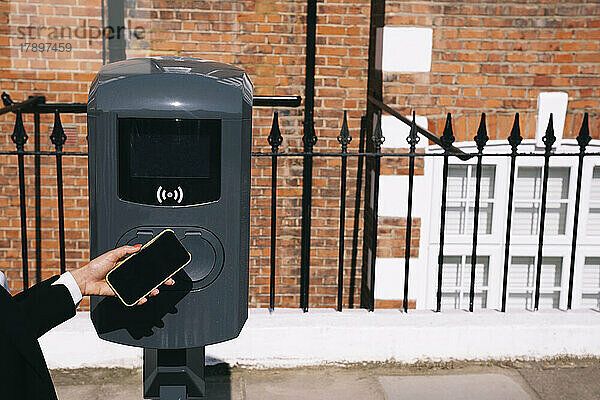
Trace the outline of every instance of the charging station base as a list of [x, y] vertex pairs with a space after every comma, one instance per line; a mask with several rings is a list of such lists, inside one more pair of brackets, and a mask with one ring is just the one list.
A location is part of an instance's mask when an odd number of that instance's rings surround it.
[[150, 349], [144, 348], [143, 373], [144, 380], [143, 384], [144, 398], [160, 400], [195, 400], [206, 399], [206, 388], [204, 372], [205, 362], [205, 346], [185, 349]]

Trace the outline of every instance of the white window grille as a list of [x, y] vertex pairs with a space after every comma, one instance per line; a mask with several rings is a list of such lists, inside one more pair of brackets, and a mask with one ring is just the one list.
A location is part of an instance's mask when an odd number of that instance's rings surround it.
[[[553, 157], [549, 168], [540, 292], [539, 309], [563, 309], [567, 308], [577, 169], [577, 157]], [[517, 160], [515, 179], [507, 291], [507, 309], [533, 310], [535, 299], [535, 280], [541, 209], [543, 177], [543, 157], [522, 157]], [[451, 160], [448, 170], [445, 223], [444, 259], [442, 275], [442, 309], [467, 309], [469, 305], [470, 257], [472, 246], [473, 220], [476, 180], [476, 166], [474, 161], [464, 163]], [[499, 309], [502, 301], [502, 283], [504, 268], [505, 235], [510, 171], [509, 159], [484, 157], [481, 182], [478, 249], [478, 264], [475, 302], [474, 307]], [[583, 172], [579, 225], [572, 304], [573, 308], [589, 308], [600, 309], [600, 251], [597, 246], [597, 240], [600, 235], [600, 158], [587, 158]], [[442, 160], [435, 159], [430, 170], [431, 198], [431, 224], [426, 236], [421, 237], [421, 245], [426, 245], [429, 268], [426, 283], [426, 308], [435, 307], [437, 288], [441, 191], [441, 185], [437, 186], [442, 175]], [[525, 151], [540, 151], [532, 146]], [[463, 146], [468, 150], [471, 143]]]
[[600, 166], [594, 166], [592, 174], [591, 186], [590, 187], [589, 210], [586, 226], [587, 235], [592, 236], [600, 236]]
[[[476, 165], [450, 165], [448, 172], [448, 184], [447, 195], [446, 224], [445, 233], [451, 235], [472, 235], [473, 229], [473, 219], [475, 198], [476, 180]], [[478, 234], [491, 234], [493, 222], [493, 211], [495, 196], [495, 179], [496, 169], [495, 165], [482, 165], [479, 220]]]
[[585, 257], [583, 268], [581, 302], [581, 308], [587, 308], [600, 309], [600, 257]]
[[[512, 230], [513, 235], [537, 235], [539, 231], [542, 191], [542, 167], [528, 166], [520, 166], [517, 171], [515, 186], [515, 203]], [[565, 235], [566, 222], [569, 199], [569, 187], [570, 167], [551, 167], [549, 170], [545, 228], [545, 235]]]
[[[471, 261], [471, 256], [445, 256], [442, 273], [442, 307], [445, 309], [455, 308], [456, 309], [469, 309], [469, 304]], [[489, 289], [489, 256], [477, 256], [477, 261], [475, 271], [475, 285], [474, 308], [487, 308], [488, 295]]]
[[[536, 257], [530, 256], [512, 256], [509, 268], [508, 286], [507, 309], [523, 309], [532, 310], [534, 307], [535, 285], [536, 279]], [[562, 289], [562, 275], [563, 261], [562, 257], [542, 257], [542, 263], [540, 285], [540, 292], [539, 309], [550, 308], [556, 309], [560, 307], [560, 301]]]

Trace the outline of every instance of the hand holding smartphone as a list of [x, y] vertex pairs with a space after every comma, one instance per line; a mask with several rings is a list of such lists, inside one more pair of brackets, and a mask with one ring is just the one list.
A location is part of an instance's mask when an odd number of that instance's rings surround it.
[[184, 267], [191, 261], [191, 255], [182, 244], [171, 229], [166, 229], [147, 243], [138, 251], [117, 264], [106, 276], [106, 282], [125, 306], [133, 306]]

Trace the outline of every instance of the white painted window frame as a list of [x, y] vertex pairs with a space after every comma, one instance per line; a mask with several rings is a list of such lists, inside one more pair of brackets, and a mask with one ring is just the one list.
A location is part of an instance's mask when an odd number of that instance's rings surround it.
[[585, 258], [590, 257], [600, 257], [600, 253], [598, 249], [598, 245], [593, 246], [591, 245], [586, 245], [582, 246], [578, 246], [578, 250], [576, 254], [575, 270], [573, 286], [573, 291], [572, 308], [583, 308], [582, 304], [583, 286], [583, 269]]
[[[573, 282], [573, 289], [572, 308], [581, 308], [582, 288], [583, 268], [586, 257], [600, 257], [600, 247], [598, 244], [600, 237], [587, 234], [587, 222], [589, 215], [589, 210], [592, 203], [590, 199], [591, 197], [591, 187], [590, 183], [592, 178], [593, 170], [595, 166], [600, 166], [600, 156], [589, 156], [584, 158], [584, 165], [582, 177], [582, 188], [578, 227], [577, 246], [575, 261], [575, 268]], [[571, 255], [569, 253], [569, 269], [570, 267], [570, 259]], [[575, 180], [574, 185], [577, 185]]]
[[[459, 268], [461, 276], [461, 278], [466, 278], [463, 284], [459, 286], [443, 287], [443, 289], [450, 290], [454, 290], [459, 292], [459, 302], [461, 305], [460, 309], [469, 309], [468, 299], [464, 297], [469, 295], [470, 281], [470, 274], [464, 275], [464, 269], [470, 268], [470, 261], [468, 262], [467, 258], [470, 258], [470, 254], [448, 254], [444, 257], [457, 257], [461, 259], [461, 264]], [[477, 257], [488, 257], [488, 284], [484, 286], [475, 285], [475, 293], [487, 291], [487, 297], [486, 301], [489, 307], [490, 297], [490, 286], [491, 278], [490, 271], [491, 273], [489, 262], [491, 261], [491, 257], [484, 254], [478, 254]]]
[[[453, 198], [447, 197], [448, 203], [459, 203], [464, 204], [465, 210], [465, 230], [469, 222], [473, 221], [474, 212], [471, 216], [469, 212], [470, 206], [475, 203], [476, 167], [471, 163], [461, 165], [459, 164], [452, 164], [458, 166], [465, 167], [472, 166], [472, 168], [467, 168], [467, 187], [464, 195], [459, 198]], [[480, 206], [485, 203], [492, 204], [493, 211], [497, 206], [496, 204], [497, 192], [495, 192], [495, 175], [494, 177], [494, 196], [490, 198], [480, 198]], [[454, 238], [461, 238], [465, 236], [469, 236], [472, 237], [472, 231], [471, 233], [448, 235]], [[482, 221], [480, 217], [478, 231], [482, 226]], [[473, 196], [471, 196], [470, 191], [471, 185], [473, 185]], [[487, 163], [482, 166], [491, 165], [496, 166], [496, 164]], [[490, 234], [482, 234], [486, 236]], [[492, 220], [493, 222], [493, 215]]]
[[[479, 234], [478, 239], [477, 255], [490, 256], [488, 292], [488, 309], [500, 309], [501, 304], [508, 195], [503, 196], [499, 194], [508, 192], [510, 167], [510, 157], [504, 156], [496, 157], [484, 155], [492, 153], [510, 153], [510, 147], [506, 140], [490, 140], [484, 150], [483, 164], [496, 164], [495, 190], [495, 197], [491, 234]], [[424, 274], [425, 280], [418, 283], [423, 286], [414, 290], [422, 296], [417, 297], [417, 309], [435, 309], [437, 289], [442, 177], [443, 157], [430, 157], [426, 162], [427, 187], [431, 213], [428, 221], [421, 222], [430, 225], [421, 239], [419, 252], [423, 252], [428, 267]], [[555, 153], [571, 153], [575, 156], [550, 158], [550, 167], [570, 167], [568, 200], [565, 231], [564, 235], [544, 235], [544, 247], [543, 256], [557, 256], [563, 259], [561, 282], [560, 309], [566, 309], [567, 303], [573, 223], [577, 176], [578, 150], [577, 142], [573, 139], [564, 139], [559, 147], [555, 149]], [[584, 164], [578, 234], [578, 244], [575, 269], [572, 307], [577, 308], [581, 305], [582, 268], [585, 257], [600, 256], [600, 251], [597, 247], [597, 237], [587, 235], [585, 221], [589, 212], [590, 198], [590, 184], [594, 165], [600, 165], [600, 157], [585, 156]], [[509, 261], [514, 255], [532, 256], [537, 257], [538, 235], [511, 235]], [[466, 235], [445, 235], [444, 255], [471, 255], [472, 234]], [[543, 166], [545, 157], [537, 156], [518, 156], [516, 166]], [[519, 147], [519, 153], [543, 153], [544, 149], [536, 146], [536, 140], [526, 139]], [[454, 145], [466, 152], [475, 153], [477, 150], [474, 142], [459, 142]], [[598, 152], [600, 148], [600, 141], [594, 139], [587, 148], [587, 152]], [[476, 157], [464, 162], [450, 156], [450, 164], [476, 164]], [[440, 146], [429, 146], [427, 153], [442, 153]], [[515, 203], [513, 199], [513, 213]]]
[[[559, 305], [559, 309], [566, 309], [568, 297], [568, 286], [570, 262], [570, 246], [555, 246], [547, 247], [544, 245], [543, 257], [559, 257], [562, 259], [561, 280], [561, 284], [555, 288], [560, 290]], [[535, 269], [537, 268], [537, 245], [525, 244], [520, 244], [513, 246], [511, 241], [511, 251], [509, 257], [509, 270], [511, 266], [513, 257], [533, 257]], [[510, 278], [510, 272], [507, 284], [507, 297], [515, 287], [511, 285]], [[546, 292], [551, 288], [541, 286], [540, 292]], [[502, 289], [500, 289], [500, 295], [497, 303], [501, 305], [501, 293]], [[500, 278], [500, 288], [503, 281]], [[507, 311], [515, 311], [508, 308], [507, 306]], [[534, 273], [534, 283], [535, 281], [535, 271]], [[533, 288], [535, 290], [535, 282]]]

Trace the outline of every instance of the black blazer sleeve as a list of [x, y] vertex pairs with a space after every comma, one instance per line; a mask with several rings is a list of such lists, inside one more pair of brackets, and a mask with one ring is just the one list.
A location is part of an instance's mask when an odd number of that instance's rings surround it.
[[76, 308], [69, 291], [65, 285], [52, 285], [59, 277], [58, 275], [52, 277], [33, 286], [14, 296], [15, 304], [19, 312], [23, 317], [26, 330], [32, 334], [35, 338], [39, 338], [46, 332], [74, 316]]

